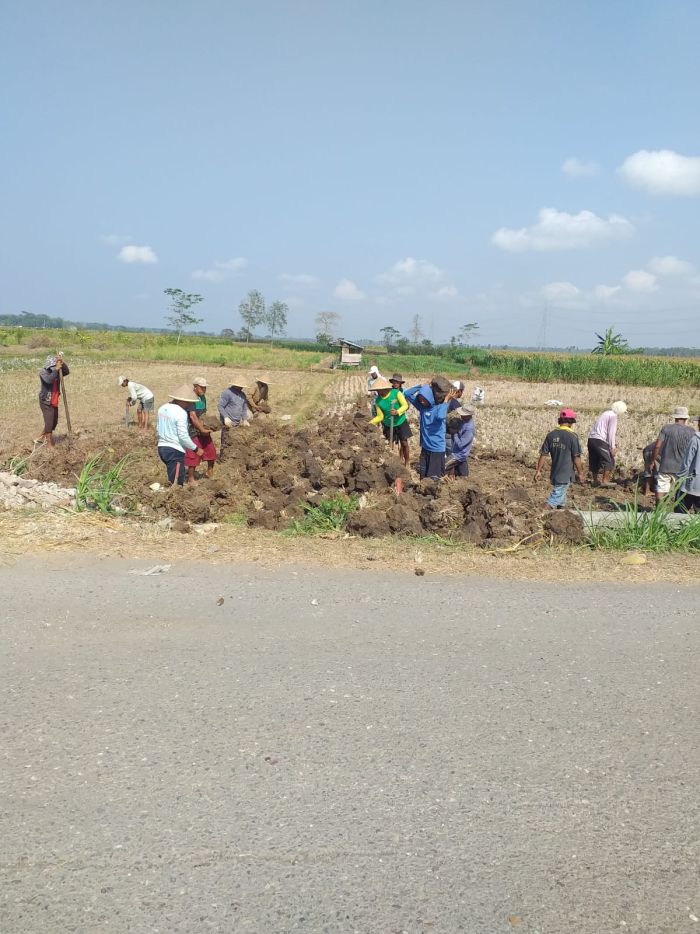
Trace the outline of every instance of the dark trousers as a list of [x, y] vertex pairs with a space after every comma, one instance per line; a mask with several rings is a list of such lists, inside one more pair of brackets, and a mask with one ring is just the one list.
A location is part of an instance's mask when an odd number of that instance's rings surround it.
[[445, 461], [446, 459], [445, 452], [436, 452], [421, 448], [419, 467], [419, 471], [420, 479], [431, 478], [440, 478], [444, 476], [445, 472]]
[[700, 496], [685, 492], [679, 491], [677, 495], [676, 502], [674, 508], [674, 512], [681, 513], [700, 513]]
[[469, 476], [469, 469], [468, 460], [463, 461], [459, 461], [455, 463], [453, 468], [455, 477], [464, 477]]
[[165, 464], [167, 472], [168, 480], [171, 484], [183, 485], [185, 477], [185, 454], [171, 447], [163, 446], [159, 446], [158, 451], [161, 461]]
[[48, 434], [54, 431], [58, 422], [58, 408], [59, 407], [44, 403], [40, 403], [40, 407], [44, 420], [44, 433]]

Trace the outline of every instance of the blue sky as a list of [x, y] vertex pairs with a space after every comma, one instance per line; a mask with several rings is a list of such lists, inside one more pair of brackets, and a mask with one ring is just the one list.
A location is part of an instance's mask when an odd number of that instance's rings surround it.
[[168, 286], [202, 293], [204, 329], [239, 328], [237, 305], [251, 287], [290, 304], [289, 334], [311, 336], [318, 311], [336, 311], [346, 336], [373, 336], [386, 324], [406, 332], [419, 313], [427, 337], [444, 341], [465, 322], [479, 321], [481, 343], [539, 344], [546, 313], [547, 344], [591, 346], [594, 331], [611, 324], [637, 345], [700, 345], [699, 298], [700, 122], [698, 118], [700, 3], [648, 0], [427, 2], [387, 0], [259, 0], [248, 2], [125, 0], [117, 4], [41, 0], [4, 6], [0, 36], [0, 180], [0, 312], [27, 310], [78, 319], [162, 326]]

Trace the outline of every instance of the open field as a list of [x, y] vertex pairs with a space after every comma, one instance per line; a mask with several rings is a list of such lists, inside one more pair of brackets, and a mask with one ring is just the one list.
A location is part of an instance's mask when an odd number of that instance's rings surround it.
[[[579, 413], [578, 432], [584, 441], [596, 415], [616, 398], [624, 398], [631, 411], [622, 419], [619, 434], [619, 464], [629, 469], [640, 466], [640, 449], [653, 439], [675, 405], [689, 405], [692, 414], [700, 412], [700, 388], [613, 387], [595, 384], [573, 386], [561, 383], [525, 383], [520, 381], [487, 379], [478, 381], [486, 390], [486, 403], [477, 414], [478, 435], [474, 453], [487, 451], [533, 459], [544, 435], [555, 423], [556, 409], [544, 407], [547, 400], [558, 399]], [[123, 420], [126, 392], [117, 386], [117, 375], [122, 373], [148, 385], [155, 393], [157, 403], [164, 401], [168, 392], [194, 376], [205, 376], [210, 383], [209, 406], [214, 406], [220, 392], [237, 371], [215, 366], [188, 366], [154, 362], [69, 360], [73, 370], [66, 382], [74, 428], [99, 432], [100, 428], [118, 426]], [[242, 372], [247, 382], [258, 376], [269, 380], [275, 416], [290, 415], [297, 425], [324, 412], [341, 416], [364, 392], [366, 385], [364, 373], [337, 371], [304, 372], [259, 368]], [[40, 420], [36, 396], [38, 388], [37, 370], [43, 361], [33, 357], [31, 366], [0, 371], [0, 458], [31, 449], [31, 440], [39, 432]], [[476, 381], [463, 372], [456, 374], [466, 382], [469, 391]]]
[[[631, 355], [598, 357], [587, 353], [568, 354], [564, 353], [506, 351], [483, 348], [458, 348], [443, 347], [433, 355], [383, 353], [380, 348], [365, 354], [364, 364], [368, 366], [376, 358], [383, 370], [398, 369], [407, 374], [442, 372], [455, 376], [467, 371], [473, 378], [483, 379], [486, 375], [517, 379], [530, 382], [615, 383], [631, 386], [700, 387], [700, 363], [697, 359]], [[184, 335], [178, 344], [173, 334], [0, 328], [0, 370], [5, 359], [38, 356], [59, 347], [72, 357], [77, 355], [97, 361], [126, 359], [145, 361], [178, 362], [195, 365], [258, 366], [267, 368], [302, 369], [328, 368], [335, 357], [335, 353], [301, 349], [298, 342], [291, 342], [291, 347], [275, 346], [261, 342], [245, 344], [211, 336]]]

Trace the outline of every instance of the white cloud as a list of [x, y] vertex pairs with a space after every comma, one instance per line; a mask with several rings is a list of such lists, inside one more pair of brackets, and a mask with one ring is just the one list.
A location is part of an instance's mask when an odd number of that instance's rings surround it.
[[619, 175], [630, 185], [647, 190], [653, 194], [665, 194], [683, 196], [691, 196], [700, 195], [700, 157], [690, 157], [679, 154], [671, 150], [659, 150], [655, 151], [641, 150], [626, 158], [618, 170]]
[[445, 272], [435, 265], [425, 260], [408, 257], [398, 261], [384, 273], [377, 278], [382, 284], [400, 286], [408, 284], [421, 285], [441, 282], [445, 276]]
[[651, 273], [644, 270], [632, 270], [622, 277], [622, 282], [627, 290], [637, 293], [650, 293], [658, 290], [657, 277]]
[[561, 167], [562, 172], [572, 178], [591, 177], [598, 175], [600, 171], [600, 166], [594, 162], [584, 162], [575, 157], [570, 157], [565, 160]]
[[113, 234], [106, 234], [100, 235], [100, 240], [105, 244], [109, 246], [121, 246], [129, 243], [133, 238], [129, 235], [124, 235], [112, 233]]
[[501, 249], [513, 252], [537, 251], [542, 252], [592, 247], [597, 244], [627, 238], [633, 234], [635, 229], [628, 219], [616, 214], [612, 214], [606, 219], [586, 209], [574, 215], [551, 208], [544, 208], [539, 211], [537, 222], [530, 227], [517, 229], [501, 228], [492, 235], [492, 243]]
[[693, 265], [672, 255], [661, 257], [654, 257], [649, 263], [649, 269], [657, 275], [670, 277], [685, 276], [692, 274], [694, 270]]
[[126, 245], [121, 249], [117, 255], [117, 259], [123, 263], [132, 264], [136, 263], [147, 264], [153, 264], [158, 262], [157, 256], [153, 249], [149, 246]]
[[543, 298], [549, 301], [556, 302], [566, 302], [575, 299], [579, 299], [582, 294], [581, 290], [571, 282], [565, 281], [561, 282], [554, 282], [544, 285], [541, 291]]
[[597, 286], [593, 289], [593, 296], [600, 301], [607, 302], [612, 301], [618, 294], [621, 290], [621, 286], [611, 286], [602, 284]]
[[360, 300], [365, 298], [365, 295], [353, 281], [346, 278], [343, 278], [336, 286], [333, 294], [338, 298], [344, 300]]
[[306, 274], [286, 274], [286, 273], [279, 276], [280, 281], [288, 285], [304, 288], [317, 288], [320, 284], [320, 279], [312, 275]]
[[441, 300], [451, 300], [459, 297], [459, 293], [457, 287], [451, 284], [442, 286], [430, 294], [432, 297]]
[[243, 257], [237, 257], [229, 260], [214, 262], [210, 267], [193, 271], [192, 278], [213, 282], [219, 282], [231, 277], [239, 273], [248, 266], [248, 260]]

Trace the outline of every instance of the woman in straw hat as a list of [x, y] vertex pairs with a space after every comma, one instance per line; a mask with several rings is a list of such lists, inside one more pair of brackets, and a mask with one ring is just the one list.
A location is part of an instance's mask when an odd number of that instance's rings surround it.
[[156, 426], [158, 450], [159, 455], [166, 467], [168, 480], [171, 484], [183, 485], [185, 477], [185, 451], [194, 451], [200, 458], [204, 452], [192, 439], [189, 432], [189, 410], [194, 407], [197, 398], [191, 385], [184, 384], [170, 396], [170, 402], [164, 404], [158, 409]]
[[399, 445], [400, 456], [405, 466], [408, 466], [410, 457], [409, 442], [412, 432], [407, 420], [406, 413], [409, 407], [408, 403], [401, 389], [404, 382], [400, 374], [394, 373], [390, 381], [381, 376], [374, 380], [373, 387], [376, 393], [375, 403], [376, 407], [376, 415], [371, 419], [370, 424], [382, 424], [384, 435], [386, 439]]

